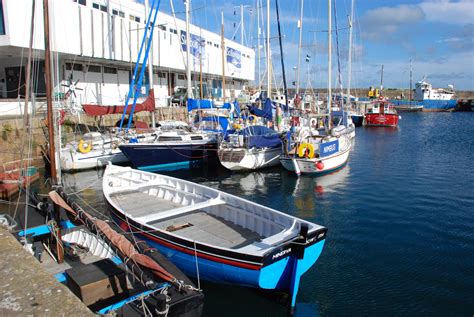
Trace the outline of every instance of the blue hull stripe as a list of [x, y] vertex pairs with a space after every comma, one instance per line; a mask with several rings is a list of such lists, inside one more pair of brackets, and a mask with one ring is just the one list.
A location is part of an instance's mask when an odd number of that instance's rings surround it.
[[138, 167], [138, 169], [146, 171], [171, 171], [179, 169], [191, 167], [201, 163], [200, 161], [184, 161], [182, 162], [173, 163], [161, 164], [156, 165], [142, 166]]
[[[294, 256], [286, 257], [259, 270], [254, 270], [235, 266], [198, 257], [197, 266], [195, 256], [181, 252], [140, 236], [143, 239], [153, 247], [157, 249], [174, 263], [187, 275], [197, 278], [199, 273], [199, 277], [205, 280], [218, 283], [223, 283], [242, 286], [269, 289], [288, 289], [291, 278]], [[300, 274], [304, 273], [310, 267], [315, 263], [321, 252], [325, 241], [323, 240], [305, 249], [305, 258], [302, 261]]]

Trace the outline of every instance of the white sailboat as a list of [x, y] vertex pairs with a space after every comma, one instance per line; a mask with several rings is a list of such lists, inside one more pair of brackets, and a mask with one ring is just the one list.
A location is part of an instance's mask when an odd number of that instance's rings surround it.
[[264, 126], [249, 126], [246, 128], [235, 132], [226, 137], [219, 145], [218, 156], [220, 163], [229, 170], [237, 171], [254, 170], [278, 165], [281, 152], [281, 142], [280, 135], [275, 131]]
[[324, 117], [313, 118], [310, 120], [300, 120], [306, 121], [307, 125], [296, 126], [296, 131], [291, 139], [287, 140], [284, 146], [284, 153], [281, 155], [280, 160], [285, 169], [294, 172], [298, 175], [302, 174], [324, 175], [335, 171], [343, 167], [347, 162], [352, 146], [349, 134], [345, 125], [338, 125], [331, 128], [332, 124], [331, 119], [331, 106], [332, 101], [331, 84], [332, 59], [331, 48], [332, 21], [331, 20], [331, 1], [328, 1], [328, 97], [327, 104], [328, 114], [326, 119], [324, 128], [317, 129], [318, 120]]

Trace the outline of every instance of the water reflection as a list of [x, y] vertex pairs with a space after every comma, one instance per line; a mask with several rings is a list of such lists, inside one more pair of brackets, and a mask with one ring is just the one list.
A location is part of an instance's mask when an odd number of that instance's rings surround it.
[[350, 174], [350, 168], [348, 164], [345, 167], [338, 171], [330, 174], [318, 177], [307, 177], [305, 176], [296, 178], [293, 193], [295, 210], [294, 214], [298, 217], [306, 219], [312, 219], [316, 216], [316, 212], [318, 209], [318, 200], [331, 193], [343, 190], [347, 185], [348, 178]]

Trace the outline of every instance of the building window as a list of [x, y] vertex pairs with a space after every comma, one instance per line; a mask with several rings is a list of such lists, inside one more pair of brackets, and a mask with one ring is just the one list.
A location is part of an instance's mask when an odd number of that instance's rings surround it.
[[212, 42], [211, 41], [207, 41], [207, 45], [208, 45], [212, 46]]
[[85, 0], [73, 0], [73, 2], [76, 2], [81, 5], [86, 6], [87, 5], [87, 1]]
[[101, 73], [101, 66], [95, 65], [89, 65], [88, 68], [88, 72]]
[[170, 30], [169, 28], [170, 33], [175, 34], [177, 34], [177, 30], [175, 29], [170, 28]]
[[185, 75], [183, 74], [178, 74], [178, 80], [185, 80]]
[[130, 14], [129, 17], [130, 20], [138, 23], [140, 22], [140, 18]]
[[104, 12], [107, 12], [108, 11], [108, 7], [103, 5], [100, 5], [100, 10]]
[[125, 15], [123, 11], [118, 11], [120, 10], [113, 9], [112, 12], [113, 15], [118, 16], [122, 18], [126, 17], [125, 16]]
[[66, 70], [82, 71], [83, 69], [83, 65], [81, 64], [66, 63], [65, 66], [66, 66]]
[[158, 29], [163, 30], [161, 31], [166, 31], [166, 26], [162, 25], [158, 25]]
[[166, 73], [162, 72], [158, 72], [158, 78], [166, 78]]
[[105, 65], [103, 70], [105, 74], [117, 74], [117, 69], [112, 67], [107, 67]]

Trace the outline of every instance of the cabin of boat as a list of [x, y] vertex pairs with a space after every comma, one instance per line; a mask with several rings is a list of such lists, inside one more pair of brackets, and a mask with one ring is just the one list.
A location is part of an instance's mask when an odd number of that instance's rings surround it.
[[365, 117], [365, 126], [395, 127], [398, 125], [399, 117], [395, 108], [393, 104], [386, 100], [377, 100], [368, 105], [366, 110]]

